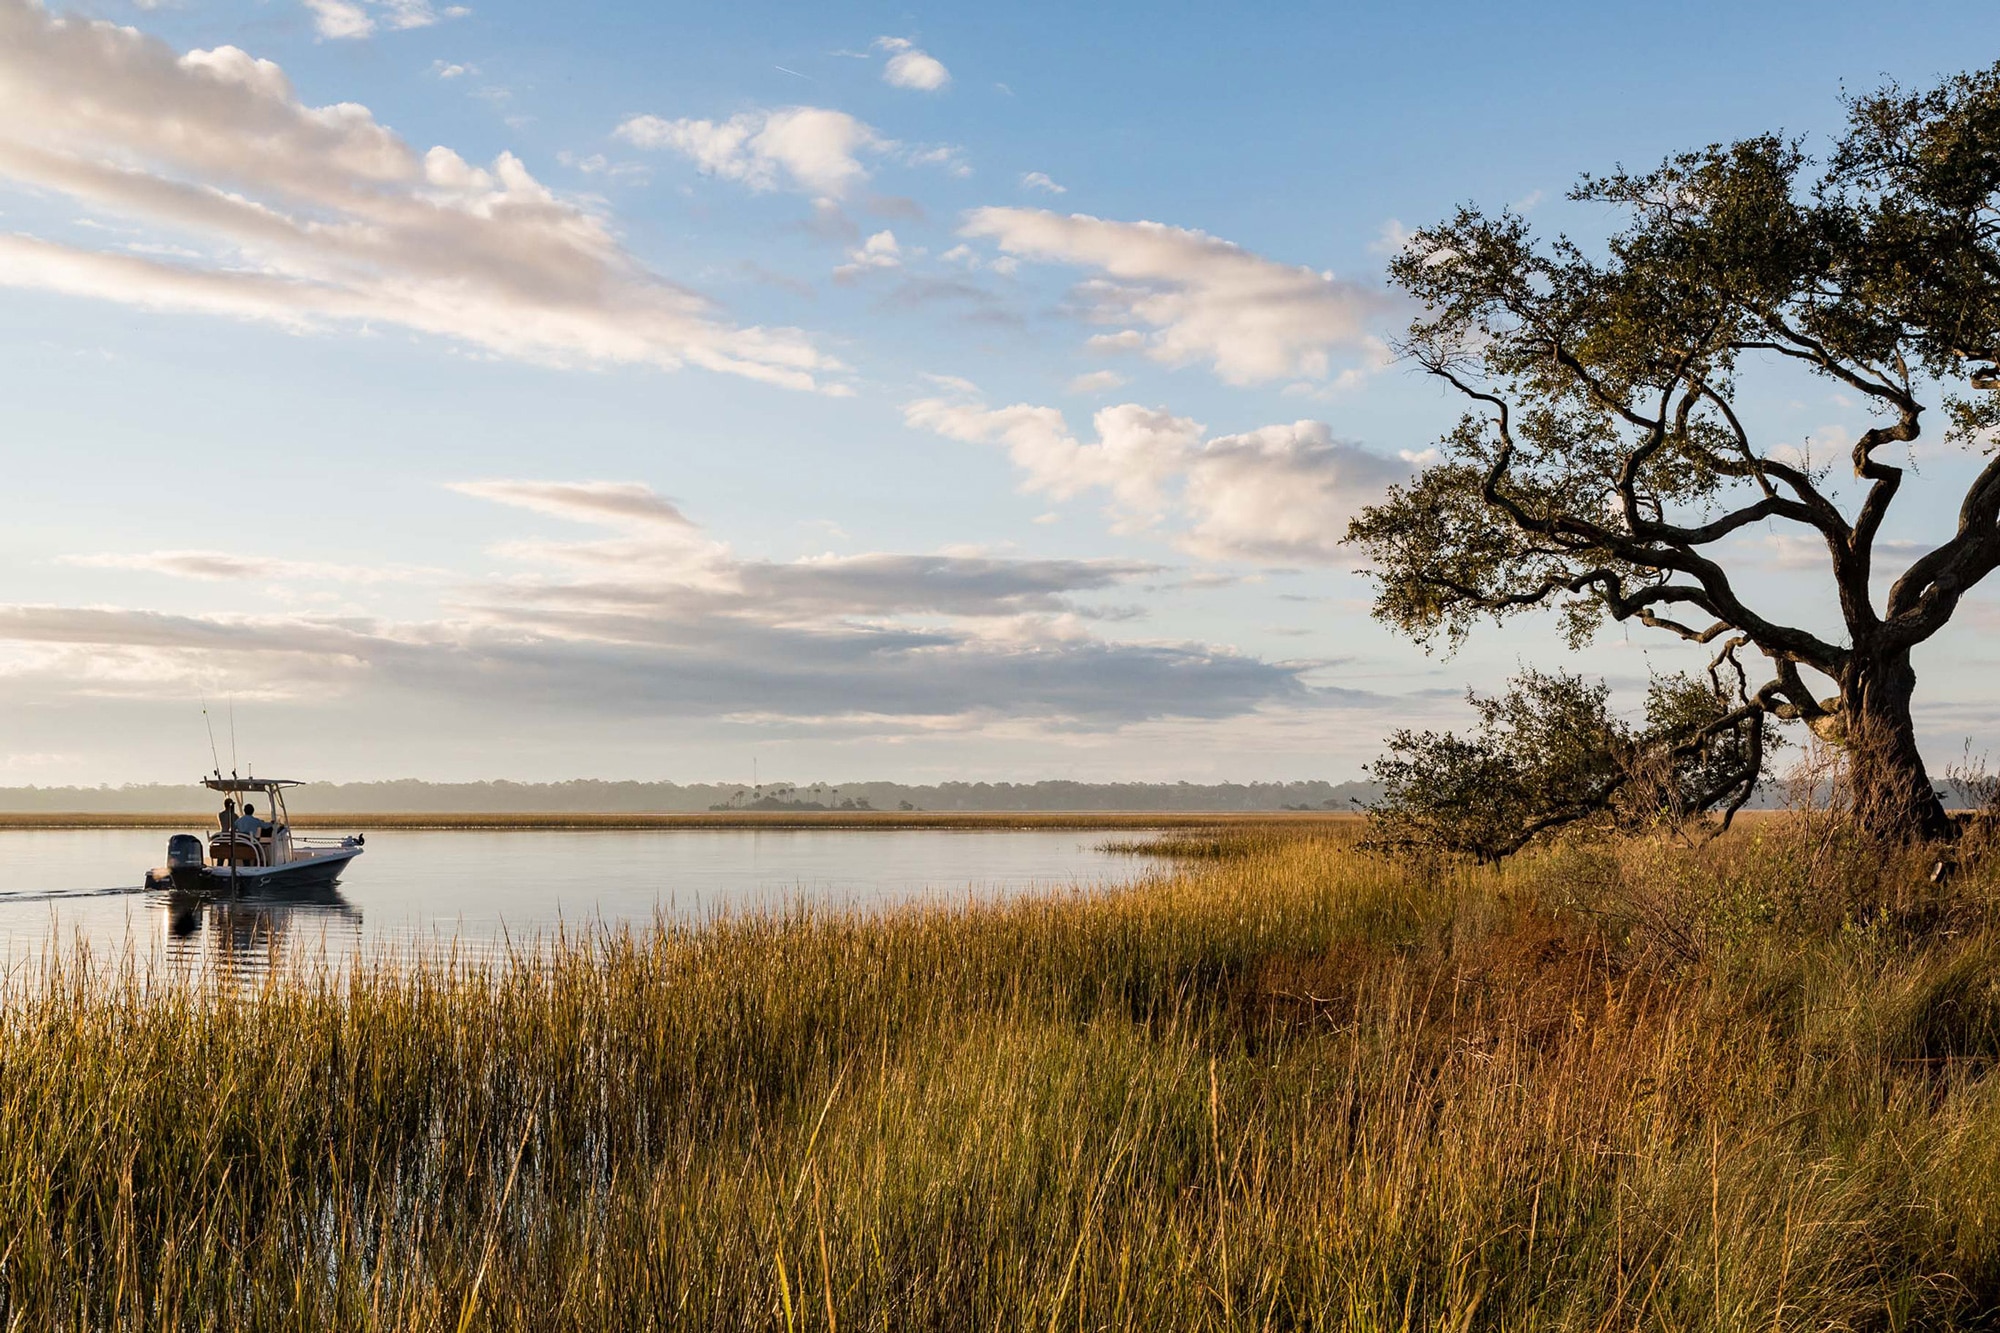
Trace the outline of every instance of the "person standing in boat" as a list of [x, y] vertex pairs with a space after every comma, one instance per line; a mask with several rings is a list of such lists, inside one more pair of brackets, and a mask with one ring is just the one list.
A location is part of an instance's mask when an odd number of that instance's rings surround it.
[[223, 807], [218, 817], [221, 831], [226, 834], [231, 833], [235, 830], [238, 819], [235, 803], [233, 797], [226, 797]]

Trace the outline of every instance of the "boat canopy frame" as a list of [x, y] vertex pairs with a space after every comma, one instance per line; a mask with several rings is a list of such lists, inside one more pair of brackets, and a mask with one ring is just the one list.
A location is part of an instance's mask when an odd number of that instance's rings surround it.
[[203, 778], [203, 785], [210, 790], [233, 794], [252, 792], [264, 793], [271, 805], [274, 826], [287, 828], [289, 820], [283, 789], [305, 785], [302, 780], [293, 780], [213, 775]]

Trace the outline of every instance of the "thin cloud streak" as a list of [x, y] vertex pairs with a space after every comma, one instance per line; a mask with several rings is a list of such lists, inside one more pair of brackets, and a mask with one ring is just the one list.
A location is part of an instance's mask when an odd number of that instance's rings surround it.
[[361, 566], [237, 554], [210, 550], [160, 550], [128, 553], [107, 552], [59, 557], [59, 562], [73, 567], [139, 572], [207, 582], [260, 580], [291, 580], [370, 584], [404, 582], [438, 577], [441, 572], [400, 566]]

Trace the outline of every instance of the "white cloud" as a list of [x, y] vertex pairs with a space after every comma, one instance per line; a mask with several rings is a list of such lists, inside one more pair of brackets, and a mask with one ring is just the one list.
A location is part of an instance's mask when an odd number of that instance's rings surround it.
[[1057, 195], [1065, 194], [1068, 190], [1045, 173], [1038, 171], [1030, 171], [1021, 176], [1021, 185], [1025, 188], [1038, 190]]
[[1413, 234], [1408, 227], [1398, 219], [1392, 217], [1383, 222], [1376, 239], [1367, 246], [1370, 253], [1387, 256], [1393, 256], [1402, 252]]
[[884, 230], [873, 234], [860, 246], [849, 251], [849, 262], [834, 269], [833, 276], [840, 281], [851, 281], [867, 271], [895, 269], [902, 267], [903, 255], [893, 231]]
[[1340, 545], [1348, 522], [1360, 506], [1375, 500], [1390, 483], [1408, 476], [1410, 467], [1334, 438], [1325, 422], [1304, 421], [1206, 440], [1199, 422], [1130, 403], [1101, 409], [1092, 418], [1096, 439], [1086, 442], [1072, 434], [1058, 409], [1022, 404], [996, 409], [962, 395], [918, 400], [905, 405], [905, 423], [955, 440], [1002, 444], [1025, 475], [1022, 489], [1064, 500], [1094, 489], [1109, 493], [1114, 526], [1121, 531], [1144, 530], [1174, 518], [1174, 540], [1184, 549], [1207, 558], [1261, 562], [1333, 563], [1345, 558]]
[[[1180, 457], [1199, 437], [1196, 423], [1159, 414], [1150, 417], [1151, 430], [1145, 430], [1146, 410], [1132, 405], [1099, 413], [1136, 414], [1132, 436], [1087, 446], [1072, 435], [1059, 409], [1023, 404], [994, 409], [976, 400], [929, 398], [914, 401], [905, 405], [905, 424], [963, 442], [1003, 444], [1014, 462], [1026, 475], [1024, 489], [1064, 500], [1098, 486], [1113, 492], [1120, 506], [1122, 522], [1136, 509], [1149, 516], [1161, 506], [1160, 486], [1172, 473]], [[1126, 424], [1121, 420], [1099, 420], [1100, 431]], [[1160, 442], [1166, 447], [1146, 452], [1148, 442]]]
[[448, 62], [440, 59], [433, 62], [432, 69], [434, 76], [442, 80], [449, 80], [478, 73], [477, 68], [469, 64]]
[[304, 6], [312, 16], [316, 33], [322, 38], [333, 40], [354, 40], [371, 36], [380, 28], [407, 30], [431, 26], [444, 19], [462, 17], [472, 12], [467, 7], [453, 4], [439, 11], [427, 0], [303, 0]]
[[876, 47], [891, 53], [882, 75], [884, 81], [896, 87], [927, 92], [939, 92], [950, 84], [951, 74], [942, 63], [904, 38], [884, 37], [876, 39]]
[[1069, 381], [1068, 388], [1071, 393], [1083, 394], [1107, 391], [1121, 387], [1127, 382], [1125, 377], [1116, 372], [1108, 370], [1099, 370], [1078, 375]]
[[1304, 267], [1280, 264], [1205, 233], [1145, 221], [1129, 223], [1029, 209], [987, 207], [970, 212], [960, 234], [993, 240], [1002, 251], [1018, 258], [1083, 266], [1105, 274], [1080, 284], [1075, 293], [1095, 322], [1150, 327], [1150, 336], [1133, 327], [1090, 339], [1094, 347], [1143, 349], [1151, 358], [1172, 366], [1206, 360], [1227, 383], [1245, 384], [1291, 377], [1323, 380], [1330, 372], [1330, 353], [1364, 351], [1370, 319], [1388, 310], [1387, 298], [1373, 289]]
[[756, 190], [772, 190], [784, 185], [828, 198], [839, 199], [870, 177], [858, 154], [886, 151], [891, 145], [866, 124], [843, 112], [811, 107], [794, 107], [743, 113], [721, 122], [698, 119], [667, 120], [652, 115], [633, 116], [618, 127], [614, 134], [639, 148], [673, 150], [692, 160], [705, 173], [741, 182]]
[[1409, 467], [1333, 437], [1324, 422], [1301, 421], [1210, 440], [1188, 465], [1181, 503], [1193, 521], [1184, 543], [1185, 549], [1215, 558], [1333, 563], [1349, 557], [1341, 547], [1348, 523], [1361, 505], [1377, 500], [1389, 485], [1408, 478]]
[[1012, 256], [1000, 255], [989, 260], [984, 258], [969, 245], [961, 243], [951, 247], [938, 256], [941, 261], [975, 271], [987, 269], [1003, 277], [1011, 277], [1018, 271], [1019, 263]]
[[817, 203], [830, 207], [849, 197], [872, 176], [864, 157], [885, 157], [913, 167], [938, 166], [957, 177], [971, 174], [960, 149], [952, 145], [906, 145], [880, 135], [873, 127], [846, 113], [818, 107], [795, 106], [739, 113], [725, 121], [691, 118], [670, 120], [654, 115], [635, 115], [618, 124], [613, 135], [639, 148], [676, 152], [694, 162], [702, 173], [741, 183], [756, 191], [786, 189], [817, 196]]
[[461, 340], [494, 353], [555, 363], [618, 362], [676, 368], [688, 363], [798, 388], [824, 387], [821, 378], [842, 368], [795, 330], [731, 326], [705, 298], [648, 271], [620, 246], [604, 220], [549, 191], [510, 153], [482, 169], [442, 146], [420, 153], [354, 103], [306, 107], [280, 67], [230, 46], [181, 54], [132, 28], [51, 16], [29, 0], [0, 0], [0, 177], [66, 196], [216, 253], [212, 261], [180, 263], [73, 246], [17, 232], [0, 237], [0, 283], [157, 308], [269, 321], [299, 329], [384, 323]]
[[376, 26], [374, 18], [364, 6], [351, 0], [304, 0], [305, 6], [312, 16], [315, 30], [321, 37], [336, 40], [364, 38], [373, 34]]

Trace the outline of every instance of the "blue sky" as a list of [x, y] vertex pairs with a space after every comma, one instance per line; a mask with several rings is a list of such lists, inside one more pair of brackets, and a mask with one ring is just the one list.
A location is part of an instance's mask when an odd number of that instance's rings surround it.
[[[175, 779], [206, 761], [198, 700], [233, 701], [243, 751], [313, 777], [740, 777], [751, 765], [796, 779], [1354, 777], [1391, 726], [1454, 720], [1457, 694], [1558, 654], [1547, 624], [1522, 623], [1442, 660], [1379, 630], [1338, 533], [1345, 516], [1409, 470], [1457, 409], [1384, 347], [1407, 314], [1380, 279], [1396, 236], [1470, 198], [1590, 238], [1611, 220], [1560, 198], [1578, 172], [1777, 127], [1814, 138], [1839, 128], [1839, 89], [1926, 81], [1994, 54], [1969, 50], [1964, 9], [1807, 7], [1393, 6], [556, 6], [397, 0], [105, 2], [71, 11], [0, 0], [0, 433], [12, 519], [0, 534], [0, 784]], [[1920, 661], [1933, 759], [1992, 733], [1992, 604], [1980, 600]], [[1867, 418], [1821, 384], [1779, 386], [1759, 406], [1771, 437], [1826, 448]], [[1966, 460], [1923, 445], [1923, 483], [1890, 536], [1913, 550], [1950, 514]], [[1777, 533], [1742, 550], [1768, 597], [1823, 606], [1819, 584]], [[1589, 658], [1632, 701], [1650, 669], [1685, 663], [1671, 646], [1613, 632]]]

